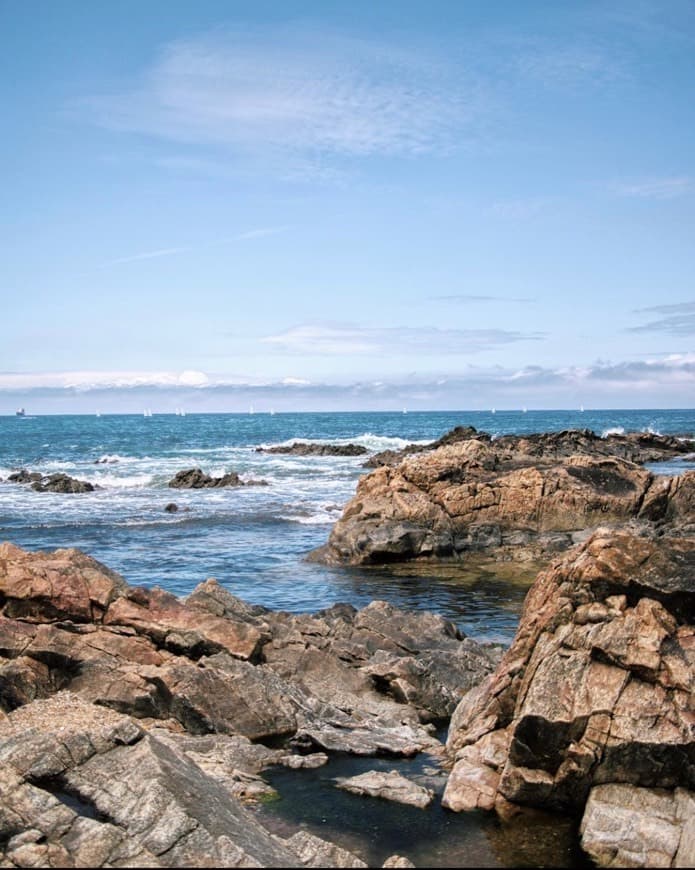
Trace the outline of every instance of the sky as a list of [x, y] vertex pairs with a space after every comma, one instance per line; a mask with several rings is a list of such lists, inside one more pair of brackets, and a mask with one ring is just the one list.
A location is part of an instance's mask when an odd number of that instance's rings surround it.
[[690, 0], [524, 0], [368, 0], [195, 0], [118, 0], [0, 0], [0, 93], [3, 109], [0, 257], [0, 413], [75, 413], [152, 411], [341, 410], [694, 407], [695, 390], [695, 4]]

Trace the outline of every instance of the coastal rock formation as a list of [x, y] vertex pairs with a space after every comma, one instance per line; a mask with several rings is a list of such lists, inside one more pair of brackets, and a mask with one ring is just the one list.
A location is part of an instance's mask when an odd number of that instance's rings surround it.
[[635, 517], [650, 522], [677, 522], [695, 498], [695, 472], [676, 478], [655, 476], [624, 456], [655, 457], [683, 450], [684, 441], [643, 434], [603, 440], [587, 430], [521, 437], [507, 436], [492, 441], [465, 430], [441, 447], [409, 456], [396, 466], [382, 466], [359, 480], [358, 490], [331, 531], [328, 543], [308, 558], [328, 564], [364, 564], [406, 560], [419, 557], [457, 558], [469, 552], [494, 549], [500, 558], [542, 559], [585, 538], [592, 528], [607, 523], [621, 524]]
[[232, 761], [241, 768], [255, 755], [278, 753], [249, 743], [244, 753], [227, 744], [214, 760], [209, 738], [174, 734], [162, 729], [145, 729], [128, 716], [88, 703], [67, 691], [18, 709], [0, 721], [0, 859], [4, 866], [35, 866], [244, 867], [365, 866], [355, 856], [315, 837], [313, 858], [304, 842], [284, 840], [269, 833], [239, 801], [233, 786], [245, 772], [234, 767], [235, 778], [219, 770]]
[[541, 573], [528, 593], [518, 633], [494, 675], [466, 695], [452, 717], [447, 749], [454, 762], [442, 802], [452, 810], [507, 808], [510, 803], [584, 813], [582, 845], [602, 866], [691, 866], [695, 861], [695, 838], [690, 820], [695, 793], [695, 624], [695, 537], [599, 528], [587, 542]]
[[302, 752], [318, 749], [368, 755], [383, 751], [407, 756], [423, 750], [438, 751], [428, 723], [449, 715], [465, 692], [494, 669], [495, 654], [461, 635], [452, 623], [427, 613], [406, 614], [378, 601], [359, 611], [344, 604], [312, 616], [277, 613], [243, 603], [212, 580], [204, 582], [184, 603], [161, 589], [130, 588], [120, 576], [77, 550], [59, 550], [52, 553], [28, 553], [9, 544], [0, 545], [0, 707], [7, 712], [65, 689], [84, 699], [137, 718], [172, 722], [189, 733], [238, 735], [254, 740], [289, 737]]
[[668, 460], [677, 457], [684, 457], [695, 452], [695, 440], [691, 438], [680, 438], [647, 432], [613, 433], [601, 437], [589, 429], [519, 435], [506, 435], [494, 439], [487, 433], [477, 430], [471, 426], [458, 426], [435, 441], [425, 445], [411, 444], [399, 451], [389, 450], [375, 454], [364, 463], [365, 467], [378, 467], [382, 465], [396, 465], [409, 455], [432, 451], [441, 447], [473, 439], [493, 444], [497, 449], [531, 457], [542, 457], [546, 459], [557, 459], [574, 455], [588, 455], [620, 458], [640, 464]]
[[[77, 550], [29, 553], [8, 543], [0, 545], [0, 862], [12, 866], [360, 866], [359, 859], [323, 840], [281, 840], [262, 829], [240, 802], [274, 794], [261, 775], [269, 765], [314, 768], [327, 762], [325, 751], [408, 756], [424, 751], [440, 757], [443, 750], [430, 723], [448, 716], [465, 693], [493, 670], [496, 654], [466, 638], [449, 621], [427, 613], [405, 613], [379, 601], [359, 610], [342, 604], [311, 616], [277, 613], [241, 602], [213, 580], [205, 581], [184, 602], [158, 588], [130, 587], [121, 576]], [[258, 742], [283, 739], [285, 748], [270, 748]]]
[[349, 457], [365, 455], [369, 452], [365, 446], [350, 444], [342, 445], [295, 442], [290, 445], [279, 445], [271, 447], [257, 447], [255, 452], [274, 454], [308, 456], [340, 456]]
[[94, 492], [95, 486], [89, 482], [79, 480], [63, 473], [55, 473], [48, 475], [43, 475], [37, 472], [30, 472], [25, 469], [11, 474], [7, 477], [7, 482], [26, 484], [30, 484], [32, 489], [39, 492], [74, 493]]
[[385, 772], [381, 771], [369, 771], [358, 776], [338, 779], [336, 783], [338, 788], [355, 794], [381, 798], [394, 801], [424, 809], [431, 804], [434, 798], [434, 792], [430, 789], [424, 788], [396, 771]]

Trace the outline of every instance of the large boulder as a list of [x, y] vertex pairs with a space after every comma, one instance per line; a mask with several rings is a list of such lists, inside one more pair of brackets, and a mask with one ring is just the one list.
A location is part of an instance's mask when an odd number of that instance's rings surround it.
[[[639, 806], [640, 795], [655, 790], [686, 806], [695, 788], [695, 625], [695, 539], [601, 528], [584, 544], [540, 574], [528, 594], [517, 636], [493, 676], [465, 696], [452, 717], [447, 749], [454, 762], [442, 803], [452, 810], [505, 809], [510, 803], [581, 813], [587, 805], [583, 836], [587, 844], [601, 839], [606, 828], [607, 805], [618, 807], [613, 814], [614, 837], [620, 838], [620, 820]], [[597, 859], [610, 866], [606, 851], [591, 847]], [[605, 785], [621, 785], [611, 793], [594, 791]]]
[[328, 456], [351, 457], [364, 455], [368, 453], [367, 448], [361, 445], [349, 444], [326, 444], [299, 442], [295, 442], [290, 445], [280, 445], [269, 447], [256, 447], [256, 452], [285, 455], [312, 456]]

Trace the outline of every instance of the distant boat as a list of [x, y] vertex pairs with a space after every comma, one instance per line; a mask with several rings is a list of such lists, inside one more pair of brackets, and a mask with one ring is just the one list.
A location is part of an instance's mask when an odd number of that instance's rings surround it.
[[101, 412], [97, 410], [95, 416], [97, 417], [101, 417]]
[[403, 414], [407, 414], [408, 413], [406, 408], [404, 407], [402, 412]]
[[275, 411], [272, 407], [270, 411], [271, 412], [269, 412], [272, 417], [273, 414], [274, 416], [276, 412]]
[[153, 417], [151, 409], [145, 409], [143, 413], [143, 416], [146, 417]]
[[523, 407], [522, 411], [523, 413], [527, 413], [527, 408], [525, 407]]
[[493, 407], [491, 410], [492, 415], [493, 414], [496, 414], [496, 409]]
[[20, 408], [16, 411], [16, 416], [19, 417], [24, 417], [26, 414], [24, 407]]
[[254, 411], [254, 407], [252, 404], [249, 408], [249, 415], [253, 415], [255, 413]]
[[584, 410], [584, 406], [582, 405], [580, 405], [580, 409], [579, 409], [583, 414]]

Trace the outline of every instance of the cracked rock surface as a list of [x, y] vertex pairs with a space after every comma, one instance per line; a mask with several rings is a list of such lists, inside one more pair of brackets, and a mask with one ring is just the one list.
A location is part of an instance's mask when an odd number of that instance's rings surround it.
[[661, 536], [600, 528], [587, 542], [541, 573], [528, 593], [517, 636], [493, 676], [466, 695], [453, 715], [446, 749], [455, 762], [444, 793], [443, 805], [458, 811], [480, 808], [507, 811], [510, 803], [583, 813], [582, 845], [601, 866], [692, 866], [695, 862], [695, 840], [686, 809], [695, 806], [695, 625], [695, 538]]

